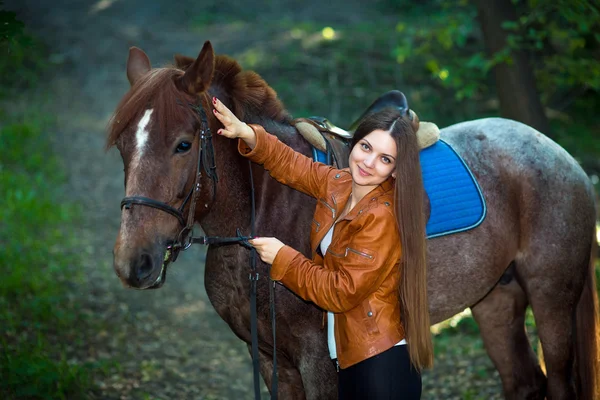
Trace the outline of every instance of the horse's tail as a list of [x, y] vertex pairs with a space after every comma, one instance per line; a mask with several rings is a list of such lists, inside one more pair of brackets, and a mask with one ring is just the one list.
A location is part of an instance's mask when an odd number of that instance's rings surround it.
[[598, 296], [596, 286], [595, 265], [597, 250], [597, 242], [595, 229], [592, 241], [591, 252], [589, 262], [588, 274], [576, 311], [576, 325], [575, 364], [578, 390], [580, 399], [600, 399], [600, 381], [599, 377], [600, 369], [600, 323], [598, 313], [599, 308], [598, 301]]

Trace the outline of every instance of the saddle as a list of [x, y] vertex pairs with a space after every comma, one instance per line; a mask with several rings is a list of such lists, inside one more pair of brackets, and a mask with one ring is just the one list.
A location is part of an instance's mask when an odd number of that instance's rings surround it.
[[359, 124], [366, 116], [386, 108], [392, 107], [404, 112], [408, 111], [410, 120], [418, 120], [419, 128], [417, 132], [417, 138], [421, 149], [427, 148], [439, 140], [439, 129], [435, 124], [428, 122], [421, 122], [413, 111], [408, 109], [407, 100], [402, 92], [395, 90], [388, 92], [377, 98], [355, 122], [351, 124], [349, 130], [345, 130], [336, 126], [326, 118], [320, 117], [299, 118], [294, 120], [293, 123], [302, 136], [316, 149], [325, 154], [324, 159], [318, 157], [315, 151], [315, 158], [329, 165], [333, 165], [339, 169], [348, 167], [348, 158], [354, 133]]

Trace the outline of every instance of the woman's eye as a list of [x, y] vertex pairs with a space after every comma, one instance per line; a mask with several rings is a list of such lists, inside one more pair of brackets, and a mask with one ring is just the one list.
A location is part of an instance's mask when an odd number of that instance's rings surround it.
[[365, 150], [369, 150], [369, 146], [367, 144], [363, 143], [361, 143], [362, 148]]
[[178, 153], [182, 153], [186, 152], [190, 150], [192, 146], [193, 145], [189, 142], [183, 141], [185, 142], [182, 142], [177, 146], [176, 151]]
[[387, 157], [382, 157], [382, 161], [386, 164], [392, 163], [391, 162], [391, 160]]

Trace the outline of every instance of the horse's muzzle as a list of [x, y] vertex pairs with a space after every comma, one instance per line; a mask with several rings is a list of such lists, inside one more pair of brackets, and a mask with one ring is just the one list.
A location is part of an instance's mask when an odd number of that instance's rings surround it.
[[166, 281], [166, 274], [168, 261], [164, 261], [164, 254], [163, 257], [146, 252], [143, 252], [138, 255], [121, 261], [116, 253], [114, 259], [114, 269], [125, 287], [143, 290], [148, 289], [156, 289], [161, 287]]

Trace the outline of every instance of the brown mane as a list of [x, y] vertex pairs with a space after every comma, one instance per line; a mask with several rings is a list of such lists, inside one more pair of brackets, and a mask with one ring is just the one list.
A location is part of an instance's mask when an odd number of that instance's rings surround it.
[[276, 93], [255, 71], [243, 71], [238, 62], [228, 56], [220, 55], [215, 58], [215, 70], [211, 88], [216, 86], [223, 90], [230, 97], [233, 104], [232, 111], [242, 120], [248, 119], [254, 116], [259, 116], [280, 122], [289, 122], [291, 118], [281, 102], [278, 98]]
[[[191, 119], [194, 114], [190, 108], [180, 106], [190, 103], [199, 104], [198, 96], [192, 96], [177, 89], [175, 80], [183, 75], [184, 71], [173, 66], [162, 68], [153, 69], [136, 83], [123, 98], [118, 105], [114, 114], [109, 121], [106, 147], [109, 148], [114, 145], [122, 133], [135, 121], [139, 120], [147, 108], [151, 105], [156, 116], [156, 120], [160, 122], [160, 132], [166, 132], [168, 122], [170, 126], [177, 126], [183, 129], [192, 129], [191, 121], [198, 123], [197, 118]], [[215, 59], [215, 68], [213, 80], [208, 92], [215, 95], [228, 97], [231, 103], [231, 109], [241, 120], [262, 119], [270, 119], [279, 122], [289, 122], [291, 118], [278, 98], [276, 92], [256, 73], [252, 71], [243, 71], [238, 62], [228, 56], [218, 55]]]

